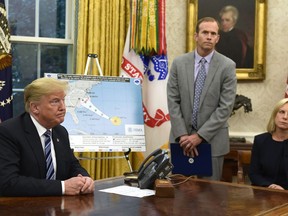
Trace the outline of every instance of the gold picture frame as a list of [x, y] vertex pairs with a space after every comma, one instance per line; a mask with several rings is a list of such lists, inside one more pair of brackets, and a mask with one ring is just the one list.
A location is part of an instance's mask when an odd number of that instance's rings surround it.
[[[266, 16], [267, 10], [267, 5], [266, 0], [255, 0], [255, 14], [254, 47], [253, 46], [254, 53], [253, 68], [236, 68], [237, 80], [265, 80], [265, 53], [266, 45], [265, 47], [266, 37], [266, 26], [267, 14]], [[198, 15], [198, 0], [187, 0], [187, 34], [186, 45], [187, 53], [195, 48], [194, 34], [196, 26]]]

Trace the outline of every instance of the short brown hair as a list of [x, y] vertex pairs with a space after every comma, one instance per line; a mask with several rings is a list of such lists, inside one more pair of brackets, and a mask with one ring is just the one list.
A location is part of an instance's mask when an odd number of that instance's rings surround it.
[[199, 27], [201, 23], [206, 22], [216, 22], [218, 27], [218, 34], [219, 32], [220, 26], [218, 21], [212, 17], [205, 17], [200, 19], [199, 19], [196, 25], [196, 33], [199, 33]]

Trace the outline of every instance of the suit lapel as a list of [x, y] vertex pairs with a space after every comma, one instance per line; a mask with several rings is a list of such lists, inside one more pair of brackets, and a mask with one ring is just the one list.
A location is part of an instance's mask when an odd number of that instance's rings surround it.
[[53, 128], [52, 131], [52, 136], [53, 142], [55, 153], [56, 160], [57, 162], [56, 177], [57, 179], [57, 175], [59, 178], [59, 170], [61, 174], [61, 171], [60, 170], [63, 166], [62, 167], [63, 156], [62, 152], [64, 151], [62, 148], [61, 141], [60, 137], [57, 132], [57, 129]]
[[[190, 96], [191, 107], [193, 107], [194, 97], [194, 84], [193, 85], [190, 83], [194, 83], [194, 75], [195, 71], [194, 72], [195, 59], [195, 55], [194, 51], [189, 54], [189, 57], [185, 63], [185, 67], [187, 82], [188, 88], [190, 93], [189, 98]], [[211, 85], [211, 81], [212, 82], [218, 67], [219, 67], [219, 61], [217, 52], [215, 51], [210, 63], [208, 73], [206, 78], [204, 87], [203, 87], [199, 105], [201, 108], [202, 103], [205, 98], [210, 85]]]
[[45, 177], [46, 177], [46, 162], [44, 154], [44, 152], [41, 141], [36, 128], [31, 119], [30, 115], [27, 113], [24, 117], [24, 124], [26, 125], [25, 129], [26, 139], [27, 145], [29, 145], [31, 149], [33, 154], [37, 161], [37, 163], [39, 166], [39, 172], [42, 178]]
[[201, 107], [201, 105], [203, 102], [203, 101], [205, 98], [210, 85], [211, 85], [212, 82], [218, 67], [219, 67], [218, 55], [215, 50], [215, 52], [214, 55], [213, 55], [210, 63], [208, 72], [203, 89], [201, 94], [199, 106]]
[[187, 84], [189, 91], [190, 94], [189, 95], [190, 99], [191, 107], [193, 107], [194, 95], [194, 78], [195, 70], [194, 72], [195, 57], [194, 50], [189, 56], [189, 57], [186, 63], [185, 64], [185, 70], [183, 71], [186, 71]]

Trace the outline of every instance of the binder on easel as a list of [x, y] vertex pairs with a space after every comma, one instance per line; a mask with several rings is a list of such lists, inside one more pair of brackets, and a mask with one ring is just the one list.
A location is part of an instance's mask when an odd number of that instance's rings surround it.
[[88, 75], [88, 71], [90, 68], [90, 75], [93, 68], [93, 62], [95, 61], [98, 71], [101, 77], [102, 75], [103, 77], [103, 73], [101, 67], [99, 63], [98, 56], [97, 54], [88, 54], [88, 55], [85, 68], [84, 75]]

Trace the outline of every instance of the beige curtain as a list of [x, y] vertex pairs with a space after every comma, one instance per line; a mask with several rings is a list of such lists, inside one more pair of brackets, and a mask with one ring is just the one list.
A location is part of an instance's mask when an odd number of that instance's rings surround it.
[[[127, 31], [129, 25], [130, 9], [129, 0], [79, 0], [78, 23], [77, 52], [76, 61], [76, 74], [84, 74], [88, 54], [92, 53], [98, 55], [98, 59], [104, 76], [119, 76], [120, 65], [124, 47]], [[87, 170], [93, 179], [98, 179], [123, 175], [124, 172], [130, 171], [128, 164], [122, 152], [114, 153], [88, 152], [90, 153], [74, 153], [77, 157], [87, 158], [79, 161]], [[133, 170], [138, 167], [143, 158], [140, 158], [136, 153], [130, 154], [129, 157]], [[95, 62], [93, 64], [93, 68], [91, 75], [99, 75]]]

